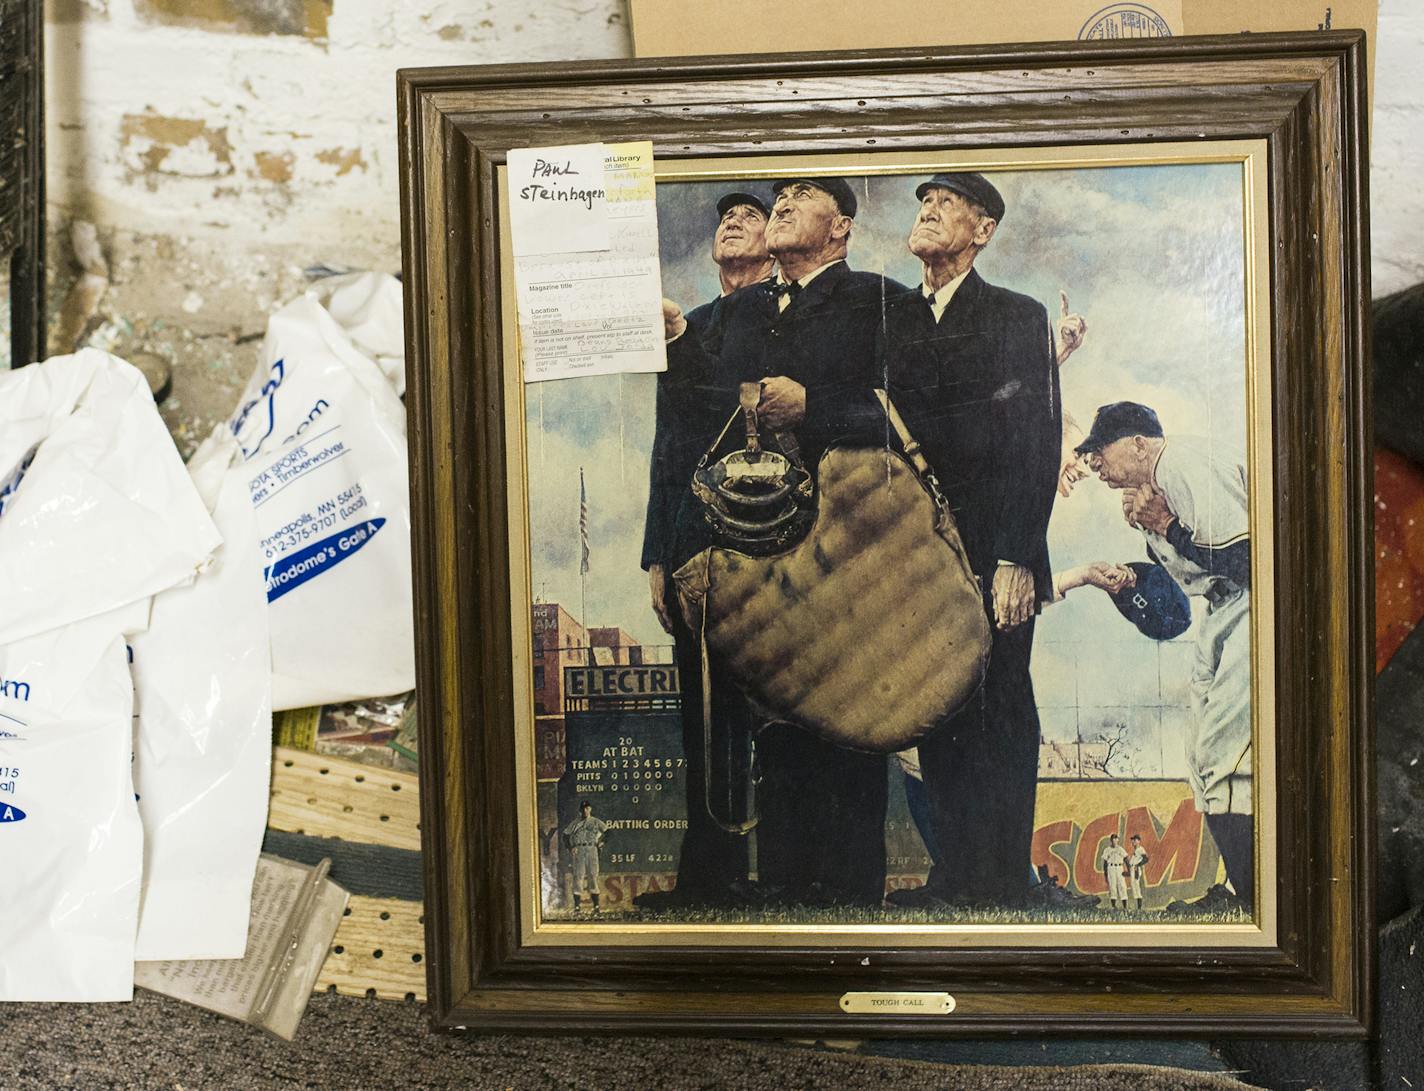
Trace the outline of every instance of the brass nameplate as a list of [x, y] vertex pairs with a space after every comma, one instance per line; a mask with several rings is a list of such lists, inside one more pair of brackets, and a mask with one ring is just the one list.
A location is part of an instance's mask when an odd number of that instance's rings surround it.
[[946, 993], [926, 992], [848, 992], [840, 998], [840, 1007], [848, 1014], [945, 1015], [954, 1012], [956, 1004], [953, 997]]

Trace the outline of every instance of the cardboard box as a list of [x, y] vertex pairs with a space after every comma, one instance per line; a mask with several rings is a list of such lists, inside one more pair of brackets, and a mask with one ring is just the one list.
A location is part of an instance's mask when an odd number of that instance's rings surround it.
[[828, 0], [780, 10], [760, 0], [629, 0], [634, 49], [637, 57], [791, 52], [1136, 37], [1359, 28], [1366, 30], [1370, 91], [1373, 102], [1374, 44], [1378, 11], [1378, 0], [1162, 0], [1114, 3], [1103, 0], [958, 0], [954, 3], [927, 4], [922, 0], [883, 0], [871, 5], [859, 0]]

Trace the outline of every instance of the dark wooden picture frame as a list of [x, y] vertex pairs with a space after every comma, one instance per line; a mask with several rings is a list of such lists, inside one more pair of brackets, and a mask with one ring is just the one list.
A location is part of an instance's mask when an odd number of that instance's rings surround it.
[[[1189, 39], [405, 71], [399, 77], [404, 256], [429, 990], [434, 1024], [443, 1028], [807, 1034], [972, 1034], [1042, 1031], [1367, 1035], [1373, 1022], [1372, 543], [1367, 323], [1367, 139], [1363, 34], [1338, 32]], [[506, 328], [497, 171], [512, 147], [649, 139], [659, 160], [805, 153], [1117, 145], [1256, 139], [1268, 147], [1270, 347], [1274, 529], [1276, 938], [1274, 947], [1002, 947], [588, 944], [556, 946], [523, 943], [517, 814], [506, 427]], [[950, 1016], [844, 1012], [843, 993], [949, 992], [956, 1004]]]

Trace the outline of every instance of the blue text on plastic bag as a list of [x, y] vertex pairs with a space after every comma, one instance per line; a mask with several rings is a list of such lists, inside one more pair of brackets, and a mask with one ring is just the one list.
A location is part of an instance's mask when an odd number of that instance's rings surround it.
[[287, 556], [264, 570], [268, 601], [272, 602], [298, 587], [302, 584], [347, 559], [369, 542], [385, 524], [385, 518], [377, 518], [341, 531]]

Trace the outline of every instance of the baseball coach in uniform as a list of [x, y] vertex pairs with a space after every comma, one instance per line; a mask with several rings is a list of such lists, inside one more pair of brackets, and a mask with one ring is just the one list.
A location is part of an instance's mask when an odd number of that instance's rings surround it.
[[1123, 492], [1123, 517], [1144, 535], [1150, 560], [1165, 570], [1186, 595], [1204, 599], [1207, 611], [1199, 623], [1196, 656], [1190, 680], [1192, 712], [1185, 748], [1193, 794], [1221, 853], [1233, 893], [1218, 883], [1194, 903], [1171, 903], [1169, 912], [1250, 910], [1254, 899], [1254, 838], [1252, 772], [1250, 593], [1251, 556], [1248, 477], [1244, 454], [1227, 442], [1188, 435], [1166, 436], [1154, 409], [1127, 400], [1100, 407], [1088, 436], [1076, 448], [1102, 482]]

